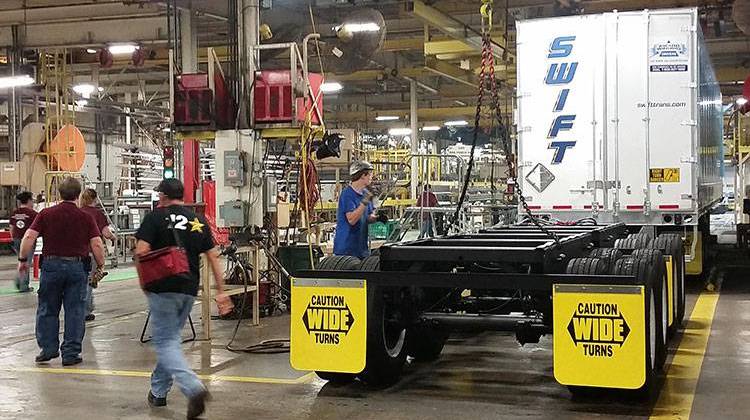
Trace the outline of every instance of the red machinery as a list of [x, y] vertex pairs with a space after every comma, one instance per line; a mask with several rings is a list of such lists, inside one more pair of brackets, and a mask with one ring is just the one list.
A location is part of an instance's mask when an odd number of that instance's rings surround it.
[[[264, 70], [259, 72], [256, 78], [254, 92], [254, 118], [256, 123], [275, 123], [304, 122], [307, 112], [313, 108], [309, 92], [304, 92], [303, 96], [296, 95], [293, 89], [289, 70]], [[320, 92], [320, 87], [323, 82], [323, 78], [321, 74], [310, 73], [308, 77], [311, 89], [317, 99], [317, 108], [322, 114], [322, 96]], [[317, 114], [313, 110], [312, 123], [316, 125], [321, 124]], [[296, 116], [294, 116], [294, 110], [293, 101], [296, 101]], [[302, 71], [296, 80], [303, 80]]]
[[213, 121], [213, 93], [209, 86], [208, 79], [208, 75], [204, 73], [197, 73], [193, 74], [181, 74], [176, 77], [174, 107], [174, 122], [176, 126], [195, 125], [210, 125]]

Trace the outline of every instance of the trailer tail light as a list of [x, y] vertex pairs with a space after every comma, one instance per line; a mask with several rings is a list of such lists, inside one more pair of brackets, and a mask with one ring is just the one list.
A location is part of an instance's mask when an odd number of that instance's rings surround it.
[[628, 210], [643, 210], [644, 208], [644, 206], [642, 205], [627, 205], [626, 208]]
[[570, 210], [572, 209], [572, 205], [553, 205], [553, 210]]
[[675, 204], [671, 204], [667, 205], [660, 205], [657, 207], [661, 210], [675, 210], [679, 209], [679, 205]]

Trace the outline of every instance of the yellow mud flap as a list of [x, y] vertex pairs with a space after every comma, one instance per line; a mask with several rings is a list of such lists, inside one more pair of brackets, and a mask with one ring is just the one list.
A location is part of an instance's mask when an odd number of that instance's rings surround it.
[[366, 280], [293, 278], [291, 282], [292, 288], [292, 302], [290, 348], [290, 359], [292, 367], [299, 370], [310, 370], [347, 373], [359, 373], [364, 369], [366, 358], [367, 316], [367, 293]]
[[[685, 263], [685, 275], [700, 275], [703, 271], [703, 263], [702, 232], [697, 232], [697, 242], [695, 246], [695, 253], [692, 260]], [[685, 255], [690, 255], [692, 248], [693, 232], [687, 234], [684, 251]]]
[[554, 376], [559, 383], [565, 385], [631, 389], [640, 388], [646, 381], [645, 362], [646, 358], [645, 287], [637, 285], [597, 285], [553, 284], [553, 340]]
[[665, 255], [665, 262], [667, 277], [667, 285], [668, 307], [668, 326], [672, 326], [674, 322], [674, 317], [675, 297], [677, 288], [676, 285], [673, 270], [673, 260], [671, 255]]

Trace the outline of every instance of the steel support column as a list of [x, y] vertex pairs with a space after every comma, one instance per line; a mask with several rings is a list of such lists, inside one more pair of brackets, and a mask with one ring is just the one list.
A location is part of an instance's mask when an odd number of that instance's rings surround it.
[[[198, 45], [197, 38], [196, 21], [194, 12], [189, 10], [179, 10], [180, 32], [181, 67], [183, 73], [195, 73], [198, 69]], [[185, 139], [183, 143], [182, 163], [183, 167], [184, 199], [186, 203], [195, 203], [197, 198], [197, 192], [200, 187], [200, 150], [198, 141], [194, 139]]]
[[[410, 119], [411, 135], [410, 139], [411, 151], [412, 156], [418, 154], [419, 137], [418, 126], [418, 114], [416, 80], [410, 80]], [[416, 200], [418, 192], [417, 184], [418, 178], [418, 161], [413, 158], [410, 163], [411, 169], [411, 176], [410, 180], [411, 190], [411, 197]]]

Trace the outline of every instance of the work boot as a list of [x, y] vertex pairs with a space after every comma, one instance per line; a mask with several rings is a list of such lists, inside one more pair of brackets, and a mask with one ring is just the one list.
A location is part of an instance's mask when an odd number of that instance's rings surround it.
[[35, 358], [35, 362], [38, 363], [44, 363], [49, 361], [55, 358], [59, 357], [59, 353], [49, 354], [45, 354], [43, 350]]
[[95, 320], [96, 318], [95, 314], [91, 313], [92, 314], [87, 314], [85, 317], [85, 321], [87, 321], [87, 322]]
[[195, 419], [199, 417], [204, 413], [205, 409], [205, 403], [210, 397], [210, 395], [206, 389], [203, 389], [200, 393], [193, 397], [188, 400], [187, 420]]
[[74, 356], [76, 357], [68, 358], [64, 358], [62, 362], [63, 367], [64, 366], [71, 366], [79, 364], [83, 361], [81, 357], [79, 356]]
[[163, 407], [167, 405], [167, 401], [166, 397], [155, 397], [151, 391], [149, 391], [147, 399], [150, 406], [155, 407]]

